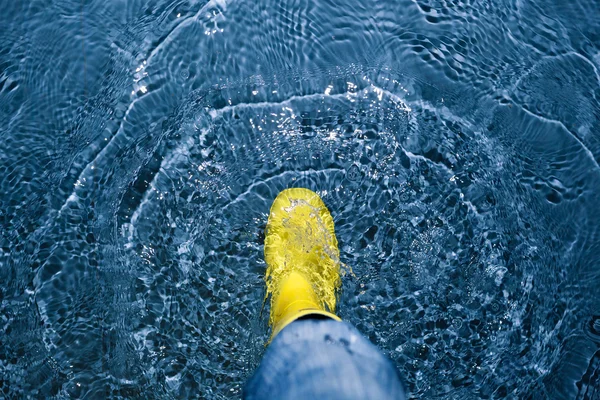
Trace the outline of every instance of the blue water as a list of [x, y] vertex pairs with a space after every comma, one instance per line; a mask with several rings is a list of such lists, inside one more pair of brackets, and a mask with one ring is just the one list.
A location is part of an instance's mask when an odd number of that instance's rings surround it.
[[435, 1], [323, 0], [99, 1], [2, 1], [0, 48], [0, 398], [239, 398], [243, 384], [260, 360], [267, 337], [268, 306], [264, 309], [262, 240], [270, 202], [285, 187], [300, 186], [319, 191], [334, 217], [345, 273], [338, 313], [379, 346], [401, 370], [411, 399], [600, 399], [600, 3], [596, 0]]

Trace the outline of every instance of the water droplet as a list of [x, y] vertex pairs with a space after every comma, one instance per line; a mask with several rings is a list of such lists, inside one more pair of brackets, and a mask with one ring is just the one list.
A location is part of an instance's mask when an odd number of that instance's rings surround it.
[[180, 72], [180, 76], [184, 79], [187, 80], [189, 78], [190, 74], [189, 70], [188, 69], [184, 69]]
[[120, 106], [118, 106], [115, 110], [114, 114], [115, 118], [119, 120], [123, 118], [125, 114], [125, 110], [124, 107]]
[[462, 326], [462, 320], [458, 318], [454, 318], [452, 321], [452, 326], [456, 329], [460, 329]]
[[361, 173], [359, 167], [355, 164], [353, 164], [348, 170], [346, 175], [349, 180], [355, 182], [361, 179]]
[[490, 307], [493, 312], [497, 312], [500, 308], [500, 304], [496, 301], [493, 301], [490, 305]]
[[587, 336], [596, 342], [600, 342], [600, 315], [594, 315], [596, 316], [592, 316], [590, 320], [589, 319], [585, 326], [584, 330]]

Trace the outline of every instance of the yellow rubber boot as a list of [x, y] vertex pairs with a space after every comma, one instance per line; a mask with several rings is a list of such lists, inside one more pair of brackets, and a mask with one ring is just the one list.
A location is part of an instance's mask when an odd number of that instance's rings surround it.
[[307, 189], [293, 188], [282, 191], [273, 202], [266, 229], [264, 254], [267, 267], [265, 278], [267, 289], [267, 296], [271, 295], [271, 308], [269, 324], [272, 329], [271, 340], [286, 326], [297, 319], [310, 314], [322, 315], [337, 320], [341, 319], [335, 315], [336, 291], [340, 284], [339, 252], [335, 235], [333, 220], [326, 206], [317, 194]]

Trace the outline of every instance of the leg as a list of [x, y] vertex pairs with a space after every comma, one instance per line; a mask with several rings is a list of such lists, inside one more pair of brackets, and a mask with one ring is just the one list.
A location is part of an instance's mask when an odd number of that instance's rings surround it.
[[265, 250], [267, 294], [271, 296], [270, 325], [272, 329], [270, 343], [260, 366], [244, 390], [244, 398], [252, 399], [405, 399], [404, 393], [396, 370], [391, 362], [371, 343], [360, 335], [358, 331], [335, 315], [336, 292], [340, 285], [339, 254], [333, 221], [328, 209], [317, 194], [307, 189], [296, 188], [283, 191], [276, 198], [271, 208], [265, 236]]
[[249, 400], [258, 399], [405, 399], [404, 394], [397, 371], [391, 362], [370, 342], [366, 339], [350, 324], [329, 319], [311, 319], [298, 320], [287, 326], [270, 344], [258, 369], [245, 387], [244, 398]]

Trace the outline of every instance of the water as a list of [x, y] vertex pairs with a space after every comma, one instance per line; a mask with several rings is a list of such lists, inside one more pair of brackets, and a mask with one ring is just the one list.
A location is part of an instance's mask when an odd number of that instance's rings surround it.
[[263, 233], [270, 204], [278, 192], [287, 187], [307, 187], [320, 193], [335, 219], [342, 261], [353, 271], [344, 276], [337, 311], [382, 349], [402, 371], [411, 398], [450, 399], [508, 398], [597, 399], [600, 395], [600, 209], [600, 41], [599, 4], [595, 0], [474, 2], [446, 1], [279, 1], [75, 2], [62, 1], [3, 2], [0, 49], [0, 393], [7, 398], [169, 398], [196, 397], [218, 399], [239, 397], [243, 383], [259, 362], [267, 338], [268, 307], [263, 310]]

